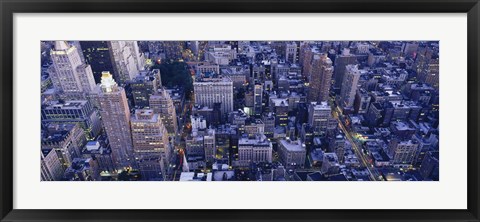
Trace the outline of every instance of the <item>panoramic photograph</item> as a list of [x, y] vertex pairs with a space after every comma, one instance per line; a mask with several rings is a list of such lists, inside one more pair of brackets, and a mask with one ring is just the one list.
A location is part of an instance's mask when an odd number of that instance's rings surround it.
[[48, 40], [40, 42], [41, 64], [41, 126], [40, 181], [282, 181], [286, 182], [317, 181], [439, 181], [439, 41], [304, 41], [141, 41], [121, 40], [101, 41]]

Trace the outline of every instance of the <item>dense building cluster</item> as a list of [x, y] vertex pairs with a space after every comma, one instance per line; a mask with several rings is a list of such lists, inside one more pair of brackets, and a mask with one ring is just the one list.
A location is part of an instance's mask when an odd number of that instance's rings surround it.
[[42, 45], [41, 113], [41, 181], [112, 181], [117, 180], [144, 181], [408, 181], [439, 180], [439, 42], [425, 41], [44, 41]]

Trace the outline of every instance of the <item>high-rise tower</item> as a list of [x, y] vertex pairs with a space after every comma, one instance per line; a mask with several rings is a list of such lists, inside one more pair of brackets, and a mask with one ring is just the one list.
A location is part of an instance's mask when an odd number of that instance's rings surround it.
[[322, 54], [315, 54], [313, 57], [312, 63], [311, 78], [309, 84], [309, 91], [308, 96], [309, 102], [320, 102], [328, 100], [333, 70], [331, 59], [326, 56], [328, 55], [324, 53]]
[[138, 46], [137, 41], [110, 41], [108, 45], [113, 66], [115, 79], [117, 80], [119, 84], [123, 84], [132, 79], [139, 73], [139, 71], [144, 69], [144, 57], [140, 52]]
[[170, 149], [167, 130], [165, 128], [160, 118], [160, 115], [155, 113], [150, 109], [137, 109], [134, 116], [131, 119], [131, 126], [133, 142], [134, 155], [144, 180], [164, 180], [166, 164], [170, 157]]
[[55, 41], [54, 48], [50, 52], [51, 57], [53, 64], [49, 69], [49, 72], [54, 86], [58, 93], [61, 93], [65, 98], [77, 99], [85, 98], [88, 93], [92, 92], [95, 88], [95, 83], [91, 67], [83, 62], [78, 50], [75, 46], [69, 44], [65, 41]]
[[119, 87], [109, 72], [103, 72], [100, 87], [101, 87], [101, 91], [98, 97], [101, 110], [100, 112], [105, 130], [107, 134], [115, 161], [118, 169], [125, 167], [134, 165], [132, 140], [130, 128], [130, 113], [125, 91], [122, 87]]
[[339, 103], [343, 110], [344, 109], [349, 109], [353, 108], [354, 101], [355, 99], [355, 95], [358, 87], [358, 83], [361, 75], [357, 65], [347, 65], [346, 68], [345, 75], [342, 82], [341, 90], [340, 99]]

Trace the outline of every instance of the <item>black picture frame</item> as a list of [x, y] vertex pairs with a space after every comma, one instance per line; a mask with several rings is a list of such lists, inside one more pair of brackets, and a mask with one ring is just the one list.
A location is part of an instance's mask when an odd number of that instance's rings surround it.
[[[478, 0], [329, 0], [223, 0], [86, 0], [82, 1], [52, 0], [1, 0], [1, 58], [0, 62], [1, 72], [1, 110], [0, 159], [1, 164], [0, 175], [0, 221], [224, 221], [228, 220], [237, 221], [480, 221], [479, 210], [479, 159], [479, 104], [480, 84], [479, 77], [480, 49], [479, 45], [480, 5]], [[132, 12], [151, 13], [155, 12], [168, 13], [176, 12], [193, 13], [209, 12], [214, 13], [268, 13], [289, 12], [304, 13], [311, 12], [334, 13], [467, 13], [468, 27], [468, 167], [468, 209], [464, 210], [271, 210], [25, 210], [13, 209], [13, 131], [14, 127], [13, 122], [13, 17], [14, 13], [82, 13], [125, 13]], [[439, 193], [439, 201], [449, 201], [441, 198]]]

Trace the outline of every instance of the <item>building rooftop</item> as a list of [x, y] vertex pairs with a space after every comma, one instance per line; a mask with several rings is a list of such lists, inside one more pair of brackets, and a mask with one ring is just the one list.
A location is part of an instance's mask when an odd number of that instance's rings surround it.
[[44, 106], [43, 109], [77, 109], [81, 108], [87, 104], [89, 102], [86, 100], [68, 100], [63, 103], [59, 101], [51, 101]]
[[288, 139], [288, 140], [281, 139], [280, 142], [284, 148], [285, 147], [288, 151], [295, 152], [307, 151], [306, 150], [305, 144], [303, 144], [300, 140], [292, 141]]
[[212, 173], [203, 173], [187, 172], [183, 172], [180, 175], [180, 177], [179, 181], [212, 181]]
[[319, 103], [315, 102], [311, 102], [311, 104], [314, 110], [331, 110], [331, 108], [328, 104], [327, 102], [323, 102]]
[[266, 136], [263, 134], [256, 134], [255, 136], [249, 137], [245, 137], [245, 136], [239, 139], [239, 143], [238, 141], [239, 146], [242, 145], [250, 145], [261, 146], [265, 145], [270, 146], [271, 144], [271, 142], [267, 140]]

